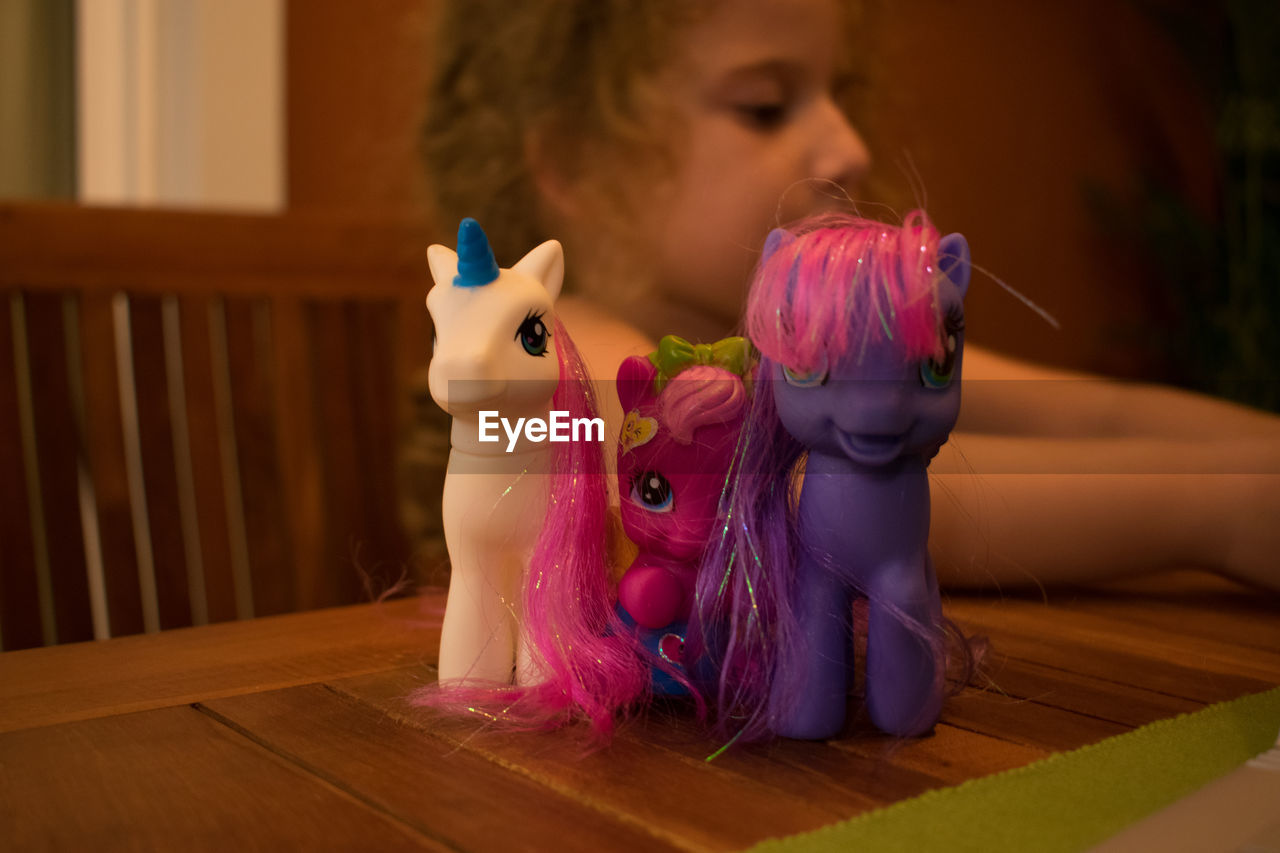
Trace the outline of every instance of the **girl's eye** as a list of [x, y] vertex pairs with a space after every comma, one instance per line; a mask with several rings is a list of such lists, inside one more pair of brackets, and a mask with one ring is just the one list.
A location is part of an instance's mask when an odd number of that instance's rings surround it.
[[762, 131], [769, 131], [776, 130], [784, 124], [788, 116], [788, 106], [784, 101], [772, 102], [744, 103], [736, 105], [734, 109], [742, 122], [751, 129]]
[[673, 492], [670, 482], [660, 473], [656, 471], [643, 471], [632, 480], [631, 500], [638, 505], [652, 512], [659, 513], [671, 512], [673, 507]]
[[515, 336], [529, 355], [541, 357], [545, 356], [548, 346], [549, 334], [543, 322], [543, 315], [531, 313], [520, 325]]
[[829, 377], [829, 371], [825, 365], [812, 371], [806, 372], [794, 370], [789, 367], [783, 366], [783, 373], [785, 381], [792, 386], [800, 388], [811, 388], [820, 386], [825, 384]]
[[945, 354], [940, 362], [932, 358], [927, 359], [920, 364], [920, 378], [923, 386], [932, 389], [941, 389], [946, 387], [950, 384], [954, 374], [957, 345], [956, 333], [948, 333], [945, 346]]

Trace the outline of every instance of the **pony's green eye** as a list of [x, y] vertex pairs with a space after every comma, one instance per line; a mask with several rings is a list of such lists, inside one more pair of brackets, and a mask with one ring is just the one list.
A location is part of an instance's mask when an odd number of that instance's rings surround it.
[[950, 384], [954, 374], [957, 346], [956, 333], [948, 333], [944, 347], [945, 353], [941, 361], [930, 358], [922, 362], [920, 366], [920, 378], [923, 386], [932, 389], [941, 389], [946, 387]]
[[817, 387], [825, 384], [829, 376], [829, 371], [824, 367], [807, 372], [796, 371], [784, 365], [783, 370], [784, 379], [790, 385], [800, 388], [808, 388]]
[[543, 314], [531, 312], [520, 325], [515, 336], [529, 355], [540, 357], [545, 356], [548, 346], [549, 334], [543, 321]]

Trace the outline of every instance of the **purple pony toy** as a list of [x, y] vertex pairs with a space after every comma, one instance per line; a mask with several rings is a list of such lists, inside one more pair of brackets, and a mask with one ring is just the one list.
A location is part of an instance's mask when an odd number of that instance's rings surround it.
[[749, 346], [745, 338], [729, 338], [712, 345], [694, 344], [668, 335], [648, 358], [632, 356], [619, 367], [618, 394], [626, 415], [618, 449], [618, 477], [622, 520], [626, 533], [640, 551], [619, 583], [618, 612], [652, 656], [653, 692], [666, 695], [683, 695], [689, 692], [684, 645], [698, 567], [713, 529], [726, 476], [732, 460], [748, 401], [743, 379], [749, 360]]
[[810, 739], [833, 737], [843, 728], [853, 672], [853, 599], [868, 598], [865, 703], [873, 724], [892, 735], [913, 736], [929, 731], [940, 715], [945, 668], [945, 636], [938, 586], [927, 546], [930, 518], [928, 464], [947, 439], [959, 413], [964, 300], [970, 273], [968, 244], [959, 233], [942, 238], [922, 211], [913, 211], [899, 228], [853, 217], [820, 217], [770, 234], [749, 295], [746, 328], [761, 355], [752, 401], [722, 509], [725, 523], [709, 548], [697, 591], [703, 639], [720, 663], [719, 704], [722, 728], [746, 740], [774, 735]]

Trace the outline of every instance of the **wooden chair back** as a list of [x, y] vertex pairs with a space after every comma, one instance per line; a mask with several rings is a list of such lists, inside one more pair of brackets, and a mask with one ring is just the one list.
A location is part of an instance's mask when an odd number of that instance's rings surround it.
[[397, 443], [410, 417], [406, 380], [429, 356], [430, 323], [422, 302], [429, 280], [424, 261], [425, 229], [403, 222], [340, 221], [320, 216], [243, 216], [25, 205], [0, 208], [0, 649], [93, 639], [354, 602], [376, 595], [407, 571], [409, 556], [398, 519], [395, 476]]

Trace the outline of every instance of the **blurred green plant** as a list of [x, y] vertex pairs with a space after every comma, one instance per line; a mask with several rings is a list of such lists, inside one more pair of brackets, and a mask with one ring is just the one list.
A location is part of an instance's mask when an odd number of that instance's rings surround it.
[[1198, 78], [1214, 123], [1218, 155], [1219, 197], [1211, 219], [1195, 211], [1168, 176], [1154, 169], [1142, 176], [1138, 209], [1095, 187], [1086, 187], [1087, 199], [1105, 233], [1140, 250], [1145, 262], [1160, 276], [1160, 291], [1167, 295], [1166, 316], [1150, 342], [1161, 354], [1172, 382], [1272, 410], [1280, 410], [1280, 3], [1270, 0], [1228, 0], [1215, 4], [1132, 1], [1174, 43]]

